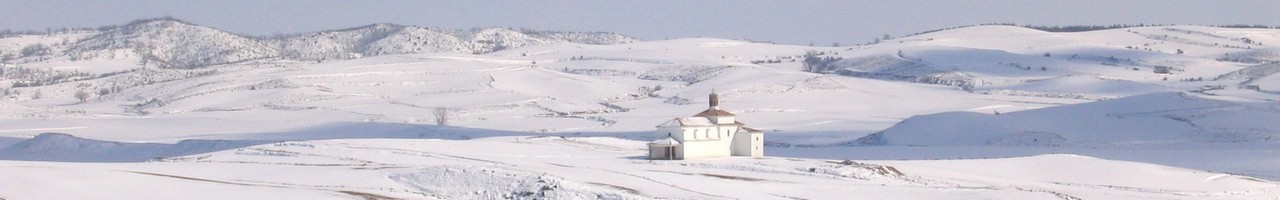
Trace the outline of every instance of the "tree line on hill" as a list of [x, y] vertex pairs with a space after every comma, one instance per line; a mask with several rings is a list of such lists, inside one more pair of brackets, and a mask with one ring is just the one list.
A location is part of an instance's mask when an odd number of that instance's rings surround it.
[[[908, 37], [949, 30], [972, 27], [979, 26], [998, 25], [1011, 26], [1015, 26], [1049, 32], [1081, 32], [1101, 30], [1141, 27], [1168, 26], [1172, 26], [1177, 24], [1147, 24], [1143, 23], [1135, 24], [1092, 25], [1068, 25], [1064, 26], [1056, 25], [1052, 26], [1044, 25], [1020, 25], [1013, 23], [984, 23], [986, 24], [966, 25], [930, 30], [909, 34], [902, 37]], [[1223, 28], [1252, 28], [1275, 29], [1280, 29], [1280, 26], [1255, 24], [1254, 25], [1240, 24], [1234, 24], [1230, 25], [1208, 25]], [[873, 44], [878, 43], [883, 40], [887, 40], [893, 38], [886, 34], [885, 36], [873, 39], [869, 44]]]

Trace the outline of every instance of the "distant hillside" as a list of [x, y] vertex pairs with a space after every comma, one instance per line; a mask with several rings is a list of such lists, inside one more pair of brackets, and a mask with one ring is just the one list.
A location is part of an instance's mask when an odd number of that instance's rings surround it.
[[1280, 128], [1272, 123], [1280, 119], [1280, 112], [1276, 112], [1274, 106], [1242, 103], [1207, 99], [1179, 93], [1156, 93], [1106, 101], [1062, 106], [1000, 114], [993, 114], [966, 112], [950, 112], [916, 116], [909, 118], [890, 128], [857, 140], [850, 144], [861, 145], [954, 146], [997, 145], [1075, 146], [1102, 146], [1126, 144], [1155, 144], [1175, 142], [1230, 142], [1279, 140]]
[[[1221, 80], [1239, 76], [1225, 73], [1250, 68], [1235, 74], [1251, 74], [1246, 79], [1272, 74], [1265, 65], [1280, 61], [1280, 30], [1272, 29], [1207, 27], [1203, 26], [1176, 26], [1102, 27], [1107, 29], [1072, 32], [1052, 32], [1018, 26], [990, 25], [957, 28], [886, 40], [873, 44], [848, 47], [843, 51], [816, 51], [804, 56], [804, 71], [877, 79], [953, 86], [970, 92], [1006, 94], [1024, 96], [1046, 96], [1085, 99], [1107, 99], [1125, 95], [1092, 96], [1080, 94], [1072, 88], [1109, 80], [1124, 80], [1126, 85], [1148, 85], [1142, 88], [1181, 81]], [[1042, 83], [1034, 91], [1021, 86], [1070, 76], [1081, 77], [1094, 77], [1096, 81], [1058, 82], [1065, 84], [1048, 87]]]
[[273, 57], [277, 55], [277, 50], [258, 42], [253, 39], [219, 30], [170, 19], [155, 19], [135, 22], [102, 32], [74, 43], [61, 54], [71, 56], [73, 60], [97, 57], [115, 50], [129, 50], [140, 56], [150, 64], [169, 67], [187, 68], [238, 62]]
[[304, 60], [312, 61], [356, 58], [379, 55], [446, 52], [481, 54], [510, 48], [562, 42], [588, 44], [618, 44], [636, 42], [637, 39], [613, 33], [594, 32], [521, 31], [505, 28], [490, 28], [466, 30], [437, 29], [389, 24], [377, 24], [349, 29], [311, 33], [282, 37], [264, 38], [240, 35], [169, 18], [161, 18], [135, 21], [122, 26], [112, 26], [99, 29], [82, 29], [43, 36], [52, 42], [33, 42], [9, 49], [0, 48], [0, 56], [10, 63], [18, 63], [51, 60], [71, 60], [111, 59], [131, 57], [138, 59], [139, 64], [171, 68], [196, 68], [215, 65], [267, 59]]
[[261, 40], [281, 50], [281, 57], [300, 60], [320, 60], [347, 59], [371, 56], [397, 54], [430, 53], [447, 52], [481, 54], [510, 48], [563, 42], [600, 45], [630, 43], [639, 40], [618, 34], [598, 32], [591, 33], [571, 32], [538, 32], [532, 31], [524, 32], [503, 28], [490, 28], [466, 30], [437, 29], [389, 24], [375, 24], [367, 26], [341, 30], [320, 32], [276, 39], [267, 39]]

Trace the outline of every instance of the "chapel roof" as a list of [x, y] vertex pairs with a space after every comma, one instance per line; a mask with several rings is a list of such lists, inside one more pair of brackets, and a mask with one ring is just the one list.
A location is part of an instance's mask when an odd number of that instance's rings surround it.
[[699, 126], [712, 126], [717, 125], [709, 119], [704, 117], [677, 117], [673, 119], [657, 126], [658, 127], [676, 127]]
[[723, 116], [735, 116], [735, 115], [727, 111], [722, 110], [715, 108], [710, 108], [693, 116], [698, 117], [704, 117]]

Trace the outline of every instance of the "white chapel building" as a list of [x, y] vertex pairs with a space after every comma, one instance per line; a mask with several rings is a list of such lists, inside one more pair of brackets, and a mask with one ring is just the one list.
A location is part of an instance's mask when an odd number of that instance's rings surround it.
[[648, 143], [650, 159], [662, 159], [673, 160], [738, 156], [763, 157], [763, 131], [745, 127], [743, 123], [735, 121], [735, 114], [719, 109], [719, 96], [713, 92], [709, 97], [709, 108], [691, 117], [677, 117], [656, 127], [656, 141]]

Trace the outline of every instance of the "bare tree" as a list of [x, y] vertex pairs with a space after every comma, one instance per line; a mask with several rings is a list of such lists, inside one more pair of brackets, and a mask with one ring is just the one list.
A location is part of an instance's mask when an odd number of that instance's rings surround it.
[[82, 103], [87, 101], [91, 96], [91, 95], [88, 91], [82, 90], [78, 91], [74, 94], [74, 97]]
[[39, 56], [48, 55], [52, 53], [52, 49], [48, 46], [43, 44], [31, 44], [33, 45], [28, 45], [24, 47], [20, 50], [20, 54], [25, 57], [30, 56]]
[[450, 119], [450, 109], [443, 107], [437, 107], [433, 112], [435, 119], [436, 125], [441, 126], [447, 126]]

